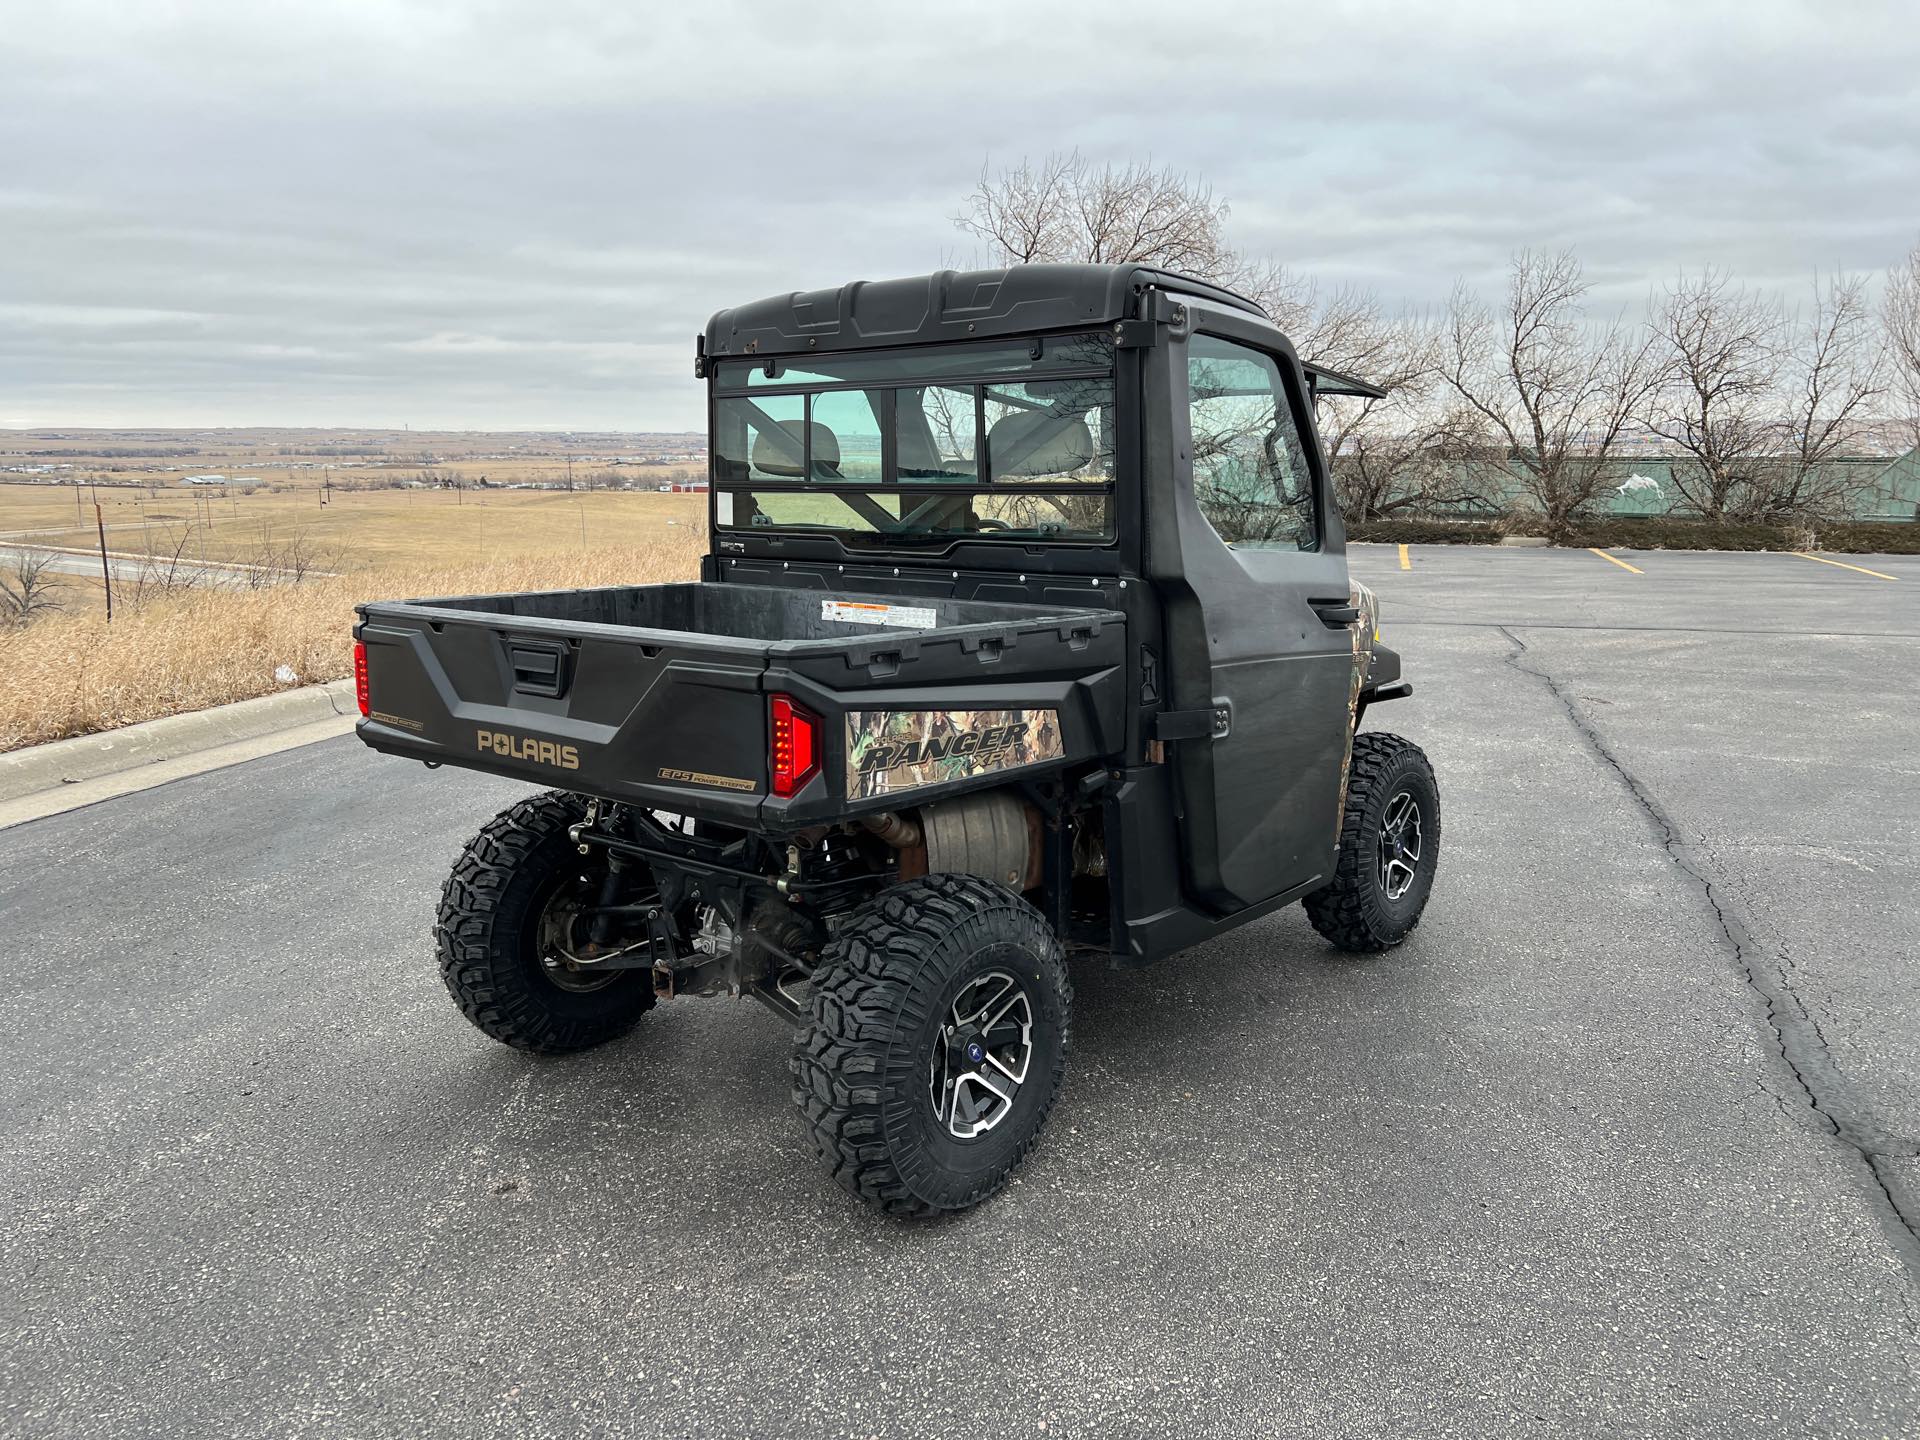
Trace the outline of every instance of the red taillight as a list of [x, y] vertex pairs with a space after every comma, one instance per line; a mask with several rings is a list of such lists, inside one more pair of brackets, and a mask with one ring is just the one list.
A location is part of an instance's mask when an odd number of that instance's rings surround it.
[[370, 716], [370, 702], [366, 648], [364, 642], [356, 641], [353, 648], [354, 674], [357, 701], [359, 710], [362, 716]]
[[818, 719], [786, 695], [777, 694], [770, 697], [770, 760], [772, 793], [778, 798], [791, 798], [819, 771]]

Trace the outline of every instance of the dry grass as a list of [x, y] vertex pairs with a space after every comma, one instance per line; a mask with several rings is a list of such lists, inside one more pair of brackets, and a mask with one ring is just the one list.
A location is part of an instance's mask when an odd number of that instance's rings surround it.
[[[57, 615], [0, 635], [0, 670], [10, 682], [0, 696], [0, 752], [350, 675], [352, 606], [360, 601], [441, 594], [500, 592], [693, 578], [704, 546], [704, 530], [687, 525], [626, 547], [527, 553], [486, 563], [394, 566], [261, 591], [199, 589], [152, 600], [106, 624], [99, 615]], [[293, 680], [275, 678], [282, 665], [292, 671]]]
[[[525, 555], [672, 541], [678, 532], [705, 529], [706, 495], [627, 492], [377, 490], [334, 493], [323, 508], [315, 491], [232, 493], [222, 498], [207, 492], [162, 492], [156, 499], [141, 491], [99, 491], [109, 548], [118, 553], [170, 553], [185, 534], [185, 558], [248, 563], [298, 537], [325, 559], [328, 570], [384, 569], [400, 563], [430, 565], [469, 560], [489, 563]], [[98, 542], [90, 502], [77, 522], [72, 495], [44, 487], [0, 486], [0, 531], [36, 530], [38, 543], [90, 550]]]

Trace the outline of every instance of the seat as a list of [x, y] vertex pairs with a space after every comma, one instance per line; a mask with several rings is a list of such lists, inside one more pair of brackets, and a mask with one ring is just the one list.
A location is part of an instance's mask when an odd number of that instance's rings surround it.
[[[806, 475], [802, 439], [804, 422], [800, 420], [782, 420], [772, 427], [757, 429], [751, 452], [751, 467], [764, 475], [798, 479]], [[813, 472], [816, 477], [840, 478], [841, 453], [837, 437], [828, 427], [818, 422], [812, 422], [811, 429]]]
[[1037, 410], [1007, 414], [994, 424], [988, 434], [988, 453], [991, 480], [1061, 475], [1081, 469], [1095, 458], [1096, 448], [1089, 427], [1080, 414], [1059, 415]]

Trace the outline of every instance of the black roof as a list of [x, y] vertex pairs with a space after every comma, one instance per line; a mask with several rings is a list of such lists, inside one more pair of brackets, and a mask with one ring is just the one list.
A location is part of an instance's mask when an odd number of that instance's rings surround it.
[[[1257, 302], [1209, 282], [1150, 265], [1048, 263], [969, 271], [942, 270], [928, 275], [880, 281], [856, 281], [836, 288], [774, 296], [714, 313], [701, 340], [707, 358], [813, 353], [973, 339], [1102, 326], [1138, 316], [1138, 297], [1149, 289], [1171, 291], [1268, 320]], [[1371, 385], [1308, 363], [1304, 367], [1318, 394], [1382, 395]]]
[[1212, 284], [1147, 265], [1031, 264], [992, 270], [940, 271], [930, 275], [872, 282], [858, 281], [833, 289], [778, 295], [717, 312], [704, 333], [706, 355], [778, 354], [916, 344], [1096, 326], [1137, 316], [1136, 298], [1149, 287], [1177, 291], [1265, 318], [1255, 302]]

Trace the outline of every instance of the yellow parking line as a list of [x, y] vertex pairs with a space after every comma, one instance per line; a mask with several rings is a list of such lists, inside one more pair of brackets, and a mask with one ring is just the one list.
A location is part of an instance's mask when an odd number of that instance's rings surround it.
[[1642, 570], [1598, 548], [1590, 548], [1590, 553], [1595, 555], [1635, 574], [1644, 574]]
[[1399, 562], [1401, 570], [1408, 570], [1412, 568], [1407, 544], [1403, 543], [1398, 546]]
[[1797, 557], [1845, 569], [1884, 580], [1895, 581], [1899, 577], [1804, 552], [1789, 552]]

